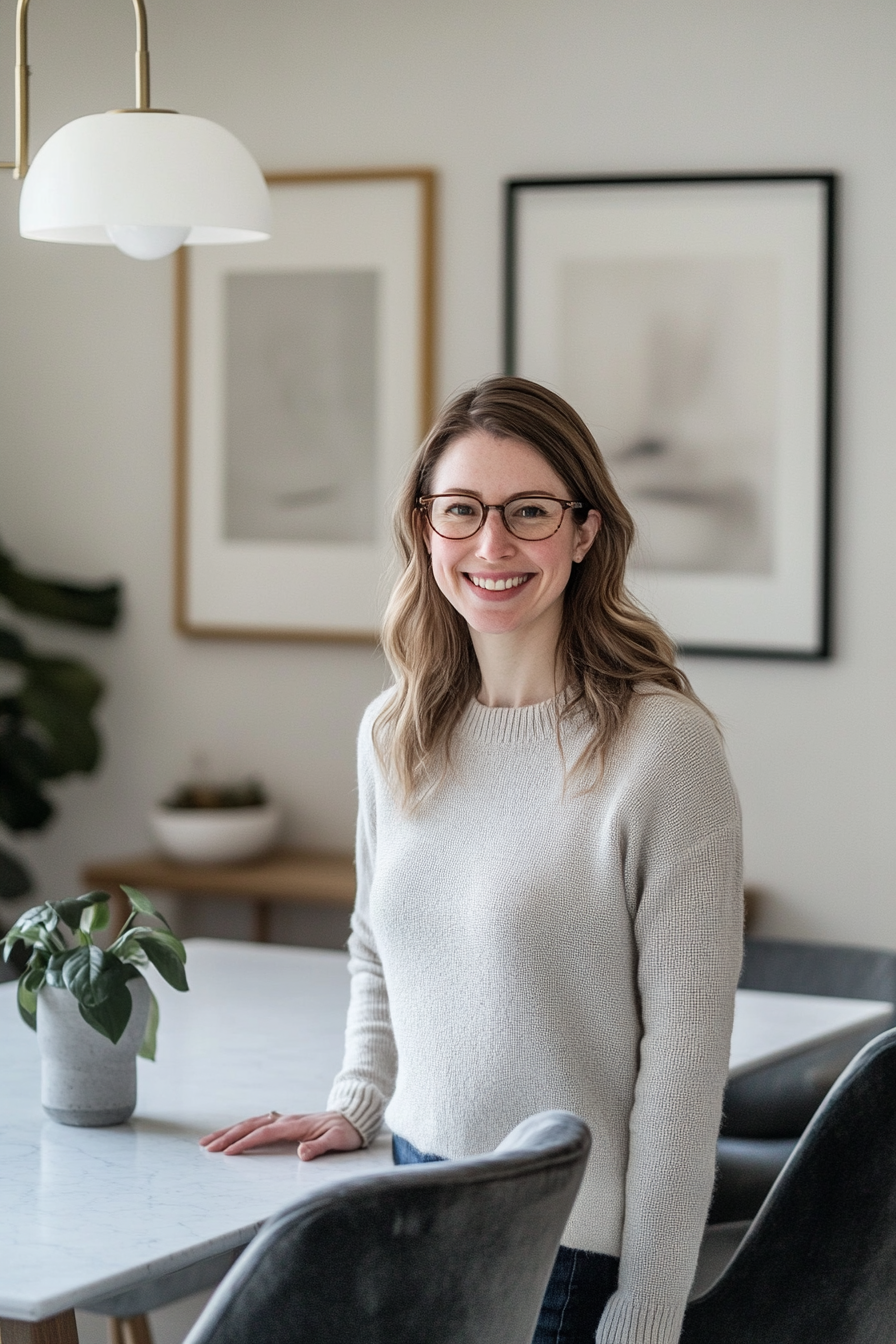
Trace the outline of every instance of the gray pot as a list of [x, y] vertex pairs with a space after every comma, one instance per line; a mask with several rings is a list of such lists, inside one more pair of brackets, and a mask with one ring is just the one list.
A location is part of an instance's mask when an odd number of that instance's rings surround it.
[[73, 1126], [107, 1126], [122, 1123], [130, 1117], [136, 1106], [136, 1057], [145, 1032], [150, 1002], [148, 986], [141, 975], [127, 983], [133, 1002], [131, 1017], [121, 1039], [114, 1044], [86, 1023], [80, 1015], [77, 1001], [68, 990], [44, 987], [37, 997], [37, 1032], [42, 1061], [41, 1101], [45, 1112], [54, 1121]]

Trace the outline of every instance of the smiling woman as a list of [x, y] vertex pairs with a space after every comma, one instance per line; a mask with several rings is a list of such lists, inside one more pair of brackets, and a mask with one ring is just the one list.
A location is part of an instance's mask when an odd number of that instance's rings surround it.
[[358, 892], [350, 942], [352, 986], [344, 1063], [323, 1114], [255, 1118], [206, 1138], [209, 1149], [235, 1154], [275, 1139], [296, 1139], [301, 1159], [368, 1143], [387, 1120], [397, 1163], [459, 1158], [490, 1150], [525, 1117], [548, 1107], [570, 1110], [587, 1120], [595, 1140], [583, 1186], [566, 1228], [535, 1335], [535, 1344], [669, 1344], [677, 1340], [709, 1203], [741, 945], [740, 829], [736, 798], [716, 726], [675, 664], [672, 642], [626, 593], [623, 572], [635, 530], [588, 429], [573, 409], [546, 388], [515, 378], [498, 378], [465, 392], [445, 407], [412, 466], [394, 520], [403, 567], [388, 610], [384, 638], [396, 685], [367, 709], [359, 739]]

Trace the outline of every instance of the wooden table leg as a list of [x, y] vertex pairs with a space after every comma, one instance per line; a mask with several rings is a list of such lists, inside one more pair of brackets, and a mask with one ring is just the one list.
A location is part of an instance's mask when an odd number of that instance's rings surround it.
[[271, 907], [269, 901], [257, 900], [253, 902], [253, 925], [254, 941], [267, 944], [270, 940], [270, 925]]
[[152, 1344], [152, 1337], [148, 1320], [144, 1314], [128, 1318], [108, 1318], [109, 1344]]
[[68, 1310], [58, 1315], [39, 1321], [31, 1322], [1, 1318], [0, 1323], [0, 1344], [78, 1344], [78, 1335], [74, 1311]]

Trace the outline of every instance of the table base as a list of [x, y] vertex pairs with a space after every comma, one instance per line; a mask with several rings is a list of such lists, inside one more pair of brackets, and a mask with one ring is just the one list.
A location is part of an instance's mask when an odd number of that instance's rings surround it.
[[118, 1319], [109, 1317], [109, 1344], [153, 1344], [152, 1337], [146, 1315], [139, 1315], [134, 1317]]

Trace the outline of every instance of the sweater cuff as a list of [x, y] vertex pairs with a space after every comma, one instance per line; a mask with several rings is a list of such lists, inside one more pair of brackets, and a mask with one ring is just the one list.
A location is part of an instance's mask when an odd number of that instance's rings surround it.
[[373, 1084], [352, 1078], [343, 1078], [335, 1082], [327, 1100], [326, 1109], [340, 1112], [360, 1133], [365, 1147], [372, 1141], [381, 1126], [386, 1103], [380, 1091]]
[[609, 1300], [600, 1320], [595, 1339], [595, 1344], [677, 1344], [682, 1327], [684, 1306], [678, 1309], [665, 1305], [637, 1301], [617, 1291]]

